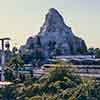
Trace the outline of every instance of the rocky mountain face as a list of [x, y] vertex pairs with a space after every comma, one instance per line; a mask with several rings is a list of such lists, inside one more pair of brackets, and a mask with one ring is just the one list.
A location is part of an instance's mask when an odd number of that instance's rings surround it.
[[74, 35], [74, 33], [72, 31], [71, 27], [67, 26], [64, 21], [63, 17], [61, 15], [56, 9], [52, 8], [50, 8], [45, 18], [45, 20], [43, 25], [40, 29], [40, 32], [36, 35], [38, 36], [33, 37], [29, 37], [29, 39], [27, 41], [26, 45], [25, 45], [20, 48], [20, 52], [24, 53], [24, 50], [27, 49], [31, 51], [32, 53], [35, 47], [36, 48], [40, 46], [43, 50], [45, 54], [49, 56], [51, 54], [52, 56], [52, 52], [55, 52], [56, 55], [66, 55], [81, 54], [85, 54], [87, 52], [87, 48], [85, 43], [84, 40]]

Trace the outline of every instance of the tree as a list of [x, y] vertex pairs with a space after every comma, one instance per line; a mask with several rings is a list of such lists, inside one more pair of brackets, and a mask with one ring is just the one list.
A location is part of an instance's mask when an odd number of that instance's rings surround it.
[[88, 53], [91, 55], [94, 55], [95, 51], [95, 49], [91, 47], [91, 48], [88, 49]]
[[[48, 74], [44, 75], [38, 79], [34, 81], [26, 80], [28, 81], [22, 84], [18, 84], [10, 86], [9, 87], [7, 90], [11, 91], [9, 93], [10, 97], [13, 96], [14, 100], [18, 99], [16, 100], [100, 100], [100, 94], [99, 96], [100, 90], [100, 82], [96, 81], [93, 79], [81, 77], [79, 75], [75, 74], [76, 68], [73, 68], [73, 65], [64, 63], [62, 62], [57, 62], [56, 66], [54, 66], [50, 71], [50, 68]], [[28, 99], [25, 99], [26, 98]]]
[[12, 53], [14, 53], [14, 54], [18, 51], [17, 47], [13, 47], [12, 49]]
[[100, 58], [100, 49], [98, 48], [95, 49], [95, 54], [97, 58]]
[[9, 68], [13, 70], [13, 71], [16, 76], [15, 76], [17, 79], [18, 75], [18, 68], [23, 67], [24, 63], [24, 62], [20, 56], [19, 54], [13, 53], [11, 58], [9, 62], [8, 63]]

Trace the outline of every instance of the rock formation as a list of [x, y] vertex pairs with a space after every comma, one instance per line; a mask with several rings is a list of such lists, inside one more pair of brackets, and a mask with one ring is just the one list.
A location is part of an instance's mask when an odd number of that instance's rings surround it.
[[[52, 51], [53, 52], [54, 49], [55, 51], [55, 53], [59, 55], [66, 55], [81, 54], [85, 54], [87, 52], [87, 48], [85, 43], [84, 40], [74, 35], [74, 33], [72, 31], [71, 27], [67, 26], [64, 21], [63, 17], [61, 15], [56, 9], [52, 8], [51, 8], [47, 14], [45, 18], [44, 24], [43, 25], [40, 29], [40, 32], [33, 38], [34, 37], [30, 37], [27, 41], [26, 46], [25, 44], [24, 49], [27, 48], [31, 50], [37, 47], [37, 42], [39, 41], [40, 44], [44, 51], [44, 53], [48, 53], [46, 54], [50, 55]], [[23, 50], [21, 49], [20, 49], [21, 51]]]

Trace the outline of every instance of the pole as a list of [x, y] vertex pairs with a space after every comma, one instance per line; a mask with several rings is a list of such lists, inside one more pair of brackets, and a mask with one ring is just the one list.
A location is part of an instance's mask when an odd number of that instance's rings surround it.
[[4, 40], [2, 40], [2, 54], [1, 63], [2, 67], [1, 71], [2, 69], [1, 74], [1, 81], [4, 81], [5, 80], [4, 73], [4, 67], [5, 59], [4, 46]]
[[4, 43], [5, 40], [10, 40], [10, 38], [3, 38], [1, 39], [0, 40], [1, 40], [2, 50], [1, 65], [1, 81], [4, 81], [5, 80], [4, 71], [5, 58]]

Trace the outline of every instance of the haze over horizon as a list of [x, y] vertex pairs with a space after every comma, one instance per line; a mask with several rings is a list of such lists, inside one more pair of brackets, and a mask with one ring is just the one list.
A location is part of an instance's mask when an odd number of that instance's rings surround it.
[[85, 40], [88, 47], [99, 47], [100, 49], [100, 40], [99, 36], [100, 30], [99, 28], [100, 24], [100, 1], [98, 0], [91, 0], [93, 1], [87, 0], [77, 0], [77, 2], [73, 2], [73, 0], [54, 0], [35, 0], [37, 1], [31, 0], [8, 0], [10, 1], [4, 0], [0, 0], [0, 38], [5, 37], [10, 37], [12, 41], [12, 45], [16, 45], [15, 44], [19, 47], [24, 44], [29, 36], [33, 36], [36, 35], [39, 31], [44, 21], [45, 17], [45, 15], [48, 11], [48, 9], [52, 8], [56, 8], [61, 14], [64, 18], [66, 24], [70, 26], [75, 34]]

